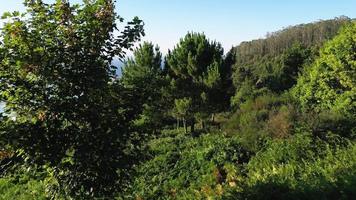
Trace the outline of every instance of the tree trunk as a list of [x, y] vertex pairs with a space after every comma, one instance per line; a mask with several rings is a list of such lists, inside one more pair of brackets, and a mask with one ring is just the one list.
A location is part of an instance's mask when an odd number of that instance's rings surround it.
[[186, 120], [184, 118], [183, 120], [183, 124], [186, 135], [188, 131], [187, 128]]
[[194, 133], [195, 131], [195, 120], [193, 119], [191, 123], [191, 132]]
[[202, 120], [202, 129], [205, 130], [206, 128], [206, 124], [204, 120]]

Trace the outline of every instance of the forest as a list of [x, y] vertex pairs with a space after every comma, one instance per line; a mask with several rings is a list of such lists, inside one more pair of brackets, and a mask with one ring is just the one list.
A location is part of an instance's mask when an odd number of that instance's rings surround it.
[[[195, 199], [274, 199], [353, 199], [356, 195], [356, 20], [344, 16], [292, 26], [267, 34], [265, 38], [243, 42], [226, 52], [218, 41], [211, 40], [203, 33], [189, 32], [164, 56], [158, 45], [140, 41], [145, 34], [144, 23], [138, 16], [127, 22], [116, 13], [114, 0], [85, 0], [81, 5], [59, 0], [50, 5], [40, 0], [24, 0], [25, 12], [4, 12], [1, 18], [5, 21], [0, 31], [0, 102], [5, 106], [0, 113], [0, 199], [38, 199], [132, 199], [136, 200]], [[111, 65], [115, 59], [123, 60], [122, 75], [117, 75], [117, 66]], [[127, 51], [133, 51], [133, 56], [127, 56]]]

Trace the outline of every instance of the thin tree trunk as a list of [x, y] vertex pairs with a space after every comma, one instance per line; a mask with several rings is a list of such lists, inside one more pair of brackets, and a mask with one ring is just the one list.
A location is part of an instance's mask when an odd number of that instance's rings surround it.
[[195, 131], [195, 120], [193, 119], [191, 123], [191, 132], [194, 133]]
[[186, 121], [187, 120], [183, 119], [183, 124], [185, 132], [186, 134], [188, 132], [187, 127]]

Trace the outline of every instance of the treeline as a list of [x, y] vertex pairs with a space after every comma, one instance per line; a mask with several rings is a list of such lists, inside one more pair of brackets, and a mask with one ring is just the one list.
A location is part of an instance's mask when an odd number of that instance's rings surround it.
[[288, 27], [276, 32], [268, 33], [267, 34], [265, 39], [251, 40], [253, 41], [243, 42], [238, 46], [233, 49], [237, 55], [237, 63], [248, 63], [249, 60], [253, 60], [254, 57], [260, 58], [267, 55], [270, 56], [276, 56], [282, 53], [287, 49], [291, 47], [296, 43], [299, 43], [305, 47], [309, 47], [316, 46], [320, 47], [325, 41], [330, 39], [334, 37], [341, 27], [351, 21], [351, 19], [345, 16], [341, 16], [331, 20], [321, 20], [317, 22], [306, 24], [302, 24]]
[[3, 18], [7, 20], [1, 30], [0, 57], [0, 101], [6, 103], [4, 111], [0, 116], [0, 188], [1, 198], [74, 199], [116, 198], [121, 199], [309, 199], [347, 199], [355, 195], [356, 179], [355, 133], [356, 109], [355, 63], [356, 27], [355, 21], [346, 17], [289, 27], [276, 33], [268, 34], [266, 38], [242, 43], [225, 54], [219, 42], [210, 40], [202, 33], [189, 33], [164, 57], [158, 47], [150, 42], [143, 42], [134, 49], [134, 56], [126, 60], [120, 78], [115, 75], [116, 68], [110, 64], [116, 56], [125, 59], [125, 54], [144, 35], [143, 22], [136, 17], [122, 30], [117, 32], [117, 20], [122, 21], [115, 13], [114, 2], [105, 0], [86, 1], [81, 5], [72, 5], [64, 1], [48, 4], [38, 1], [25, 1], [26, 13], [5, 13]]

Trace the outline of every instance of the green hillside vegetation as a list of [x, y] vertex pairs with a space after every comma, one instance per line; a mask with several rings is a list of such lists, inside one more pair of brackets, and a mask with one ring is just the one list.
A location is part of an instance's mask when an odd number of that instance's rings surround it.
[[[352, 199], [356, 194], [356, 21], [343, 16], [338, 18], [293, 26], [268, 34], [265, 38], [242, 43], [225, 54], [219, 42], [210, 40], [202, 33], [188, 32], [165, 57], [157, 45], [149, 42], [138, 43], [144, 34], [144, 23], [137, 16], [119, 31], [117, 22], [123, 23], [123, 19], [117, 16], [113, 2], [105, 0], [86, 1], [81, 5], [73, 5], [60, 0], [48, 5], [39, 0], [33, 1], [25, 0], [26, 12], [4, 13], [5, 23], [0, 33], [0, 101], [5, 103], [4, 111], [0, 113], [0, 199], [132, 199], [137, 200], [182, 199]], [[115, 74], [116, 68], [110, 63], [118, 57], [125, 60], [121, 78]], [[127, 58], [126, 52], [131, 49], [135, 50], [132, 58]]]
[[234, 60], [232, 68], [234, 72], [232, 76], [233, 81], [236, 92], [231, 104], [236, 106], [250, 98], [253, 98], [267, 91], [271, 91], [277, 93], [281, 93], [289, 89], [295, 85], [298, 74], [303, 69], [303, 65], [310, 65], [314, 58], [318, 56], [320, 47], [328, 40], [334, 37], [338, 32], [340, 28], [352, 20], [344, 16], [330, 20], [326, 20], [308, 24], [303, 24], [296, 26], [292, 26], [274, 33], [267, 34], [267, 38], [242, 43], [238, 46], [230, 50]]

